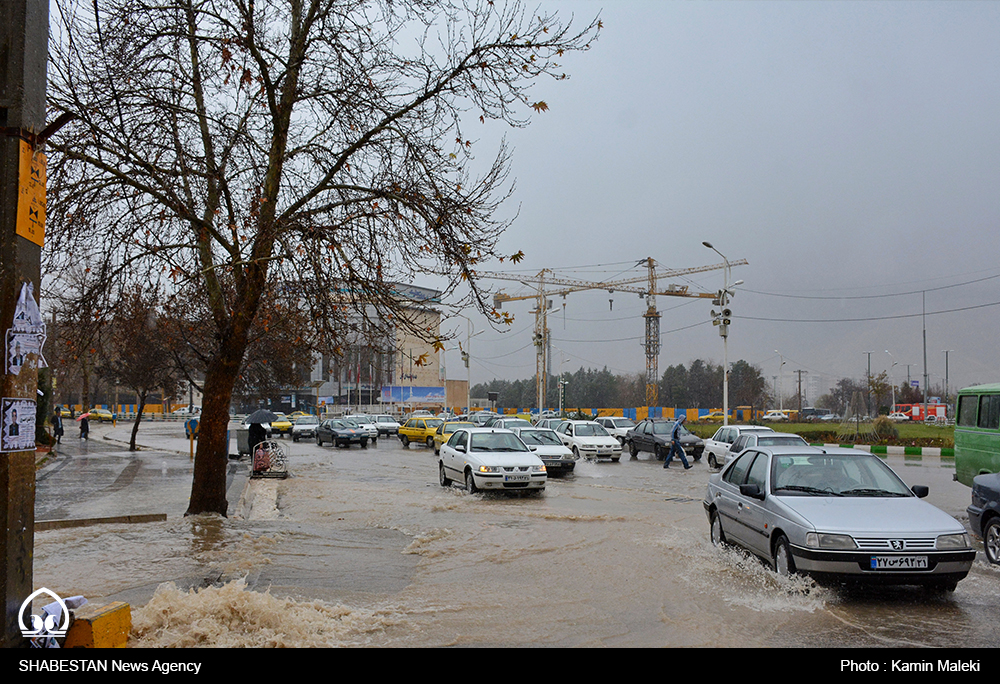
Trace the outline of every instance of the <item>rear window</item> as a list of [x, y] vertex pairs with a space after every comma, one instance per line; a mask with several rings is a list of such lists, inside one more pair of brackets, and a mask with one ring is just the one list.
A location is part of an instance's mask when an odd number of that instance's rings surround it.
[[1000, 428], [1000, 395], [982, 395], [980, 398], [978, 422], [977, 426], [981, 428], [995, 429]]
[[975, 427], [976, 423], [978, 402], [979, 397], [974, 395], [959, 396], [958, 403], [958, 412], [957, 421], [958, 425], [966, 427]]

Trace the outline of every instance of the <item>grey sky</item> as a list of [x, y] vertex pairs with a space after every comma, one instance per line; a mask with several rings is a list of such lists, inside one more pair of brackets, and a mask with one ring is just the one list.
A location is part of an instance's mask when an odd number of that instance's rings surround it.
[[[928, 313], [1000, 302], [1000, 277], [958, 287], [943, 287], [1000, 275], [995, 234], [1000, 214], [1000, 4], [989, 2], [614, 2], [543, 2], [542, 7], [585, 22], [600, 12], [605, 28], [591, 51], [565, 60], [570, 81], [541, 83], [534, 94], [550, 106], [527, 129], [508, 131], [517, 189], [509, 210], [520, 215], [501, 243], [511, 252], [522, 249], [527, 257], [515, 270], [530, 277], [546, 267], [561, 275], [595, 281], [644, 273], [632, 265], [650, 255], [667, 269], [720, 263], [701, 241], [708, 240], [731, 260], [747, 259], [750, 265], [733, 268], [733, 278], [746, 281], [731, 305], [736, 316], [729, 333], [729, 359], [756, 363], [769, 380], [779, 372], [779, 352], [786, 358], [781, 381], [787, 392], [796, 369], [823, 391], [842, 376], [863, 378], [870, 355], [873, 374], [893, 367], [894, 380], [923, 378], [921, 289]], [[607, 291], [570, 294], [551, 319], [554, 371], [604, 366], [618, 373], [644, 371], [642, 301], [634, 294], [617, 293], [611, 310]], [[943, 381], [946, 349], [950, 348], [950, 387], [998, 380], [995, 343], [1000, 305], [926, 317], [928, 366], [932, 384]], [[709, 321], [710, 301], [660, 297], [662, 341], [659, 369], [700, 358], [722, 362], [722, 341]], [[517, 317], [509, 333], [483, 332], [473, 342], [472, 382], [534, 376], [531, 301], [505, 305]], [[705, 292], [722, 287], [721, 270], [673, 281]], [[478, 154], [489, 158], [496, 131], [484, 127]], [[450, 377], [465, 377], [456, 351], [447, 356]], [[863, 318], [875, 320], [817, 324], [798, 320]], [[495, 283], [509, 294], [527, 293], [515, 283]], [[464, 320], [444, 325], [466, 334]], [[486, 327], [485, 319], [473, 318], [477, 331]]]

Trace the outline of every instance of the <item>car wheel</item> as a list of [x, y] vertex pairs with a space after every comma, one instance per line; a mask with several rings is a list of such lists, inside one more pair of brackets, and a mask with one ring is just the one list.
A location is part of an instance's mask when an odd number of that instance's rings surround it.
[[360, 444], [361, 448], [367, 448], [368, 444], [368, 440], [366, 439], [362, 439], [361, 441], [360, 439]]
[[296, 444], [299, 440], [299, 438], [297, 435], [293, 435], [292, 439]]
[[474, 477], [471, 470], [467, 470], [465, 474], [466, 487], [467, 491], [471, 494], [477, 493], [478, 489], [474, 481]]
[[573, 454], [575, 459], [578, 460], [580, 459], [580, 453], [577, 447], [575, 445], [572, 449]]
[[710, 452], [708, 458], [708, 462], [711, 468], [716, 469], [720, 468], [720, 465], [714, 453]]
[[428, 437], [425, 442], [428, 448], [434, 449], [434, 442], [433, 437]]
[[986, 524], [983, 531], [984, 547], [986, 557], [989, 562], [993, 564], [1000, 564], [1000, 518], [996, 517], [992, 517]]
[[451, 484], [451, 480], [447, 477], [443, 463], [439, 462], [439, 482], [442, 487], [449, 487]]
[[409, 442], [408, 438], [404, 435], [405, 436], [400, 436], [400, 440], [404, 448], [408, 448], [409, 444]]
[[632, 457], [635, 458], [638, 456], [638, 449], [633, 441], [629, 441], [629, 452]]
[[775, 572], [780, 575], [786, 577], [795, 573], [794, 562], [791, 555], [789, 543], [787, 539], [784, 535], [779, 535], [774, 544], [773, 559], [773, 564]]
[[318, 435], [316, 437], [316, 442], [317, 446], [323, 446], [323, 442], [322, 438]]
[[725, 534], [722, 527], [721, 518], [717, 510], [713, 510], [710, 519], [710, 535], [711, 541], [714, 546], [719, 546], [725, 544], [726, 542]]
[[656, 460], [661, 461], [665, 459], [665, 454], [662, 447], [657, 444], [654, 448], [654, 456]]

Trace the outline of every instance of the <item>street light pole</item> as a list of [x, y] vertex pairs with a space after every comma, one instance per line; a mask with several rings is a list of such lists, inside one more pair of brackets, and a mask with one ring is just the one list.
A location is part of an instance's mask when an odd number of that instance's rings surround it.
[[719, 333], [724, 342], [723, 387], [723, 425], [727, 427], [729, 418], [728, 403], [728, 327], [731, 320], [731, 311], [728, 307], [729, 300], [734, 294], [732, 287], [743, 283], [742, 279], [730, 285], [731, 267], [727, 258], [708, 241], [703, 241], [703, 245], [719, 254], [723, 259], [725, 264], [724, 277], [724, 287], [718, 294], [717, 299], [712, 302], [721, 307], [721, 311], [717, 314], [713, 311], [713, 324], [719, 326]]
[[889, 370], [890, 374], [890, 381], [892, 392], [892, 403], [890, 413], [896, 412], [895, 401], [895, 393], [894, 378], [893, 374], [892, 369], [897, 363], [892, 355], [888, 350], [884, 351], [889, 355], [892, 360], [892, 363]]
[[945, 369], [946, 370], [945, 377], [945, 396], [946, 414], [949, 401], [949, 353], [955, 350], [942, 350], [945, 355], [946, 360]]

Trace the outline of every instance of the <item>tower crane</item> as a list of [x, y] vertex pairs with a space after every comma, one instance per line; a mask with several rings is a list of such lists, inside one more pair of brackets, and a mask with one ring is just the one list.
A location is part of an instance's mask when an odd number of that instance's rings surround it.
[[[496, 280], [517, 281], [536, 290], [532, 295], [512, 296], [499, 291], [494, 297], [494, 305], [498, 310], [506, 302], [534, 299], [536, 303], [533, 339], [536, 349], [536, 401], [540, 411], [544, 406], [547, 387], [549, 344], [549, 330], [547, 325], [548, 297], [588, 290], [607, 290], [612, 294], [616, 291], [636, 293], [646, 298], [647, 309], [643, 316], [645, 322], [646, 406], [655, 406], [658, 401], [658, 360], [660, 349], [660, 316], [656, 307], [656, 296], [671, 296], [715, 299], [718, 293], [690, 292], [687, 286], [670, 285], [663, 289], [658, 288], [657, 279], [676, 277], [748, 264], [745, 259], [727, 263], [680, 269], [670, 269], [657, 273], [655, 259], [649, 257], [636, 263], [647, 267], [647, 275], [597, 282], [569, 278], [555, 277], [550, 269], [543, 269], [534, 278], [496, 272], [478, 272], [478, 277]], [[547, 286], [555, 288], [546, 291]]]

